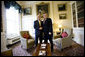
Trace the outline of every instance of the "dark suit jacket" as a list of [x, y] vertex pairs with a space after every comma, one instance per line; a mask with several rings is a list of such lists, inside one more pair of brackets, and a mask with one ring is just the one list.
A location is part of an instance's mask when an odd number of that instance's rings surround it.
[[[43, 24], [43, 30], [44, 34], [48, 35], [48, 39], [49, 37], [50, 36], [51, 36], [51, 39], [53, 37], [53, 31], [52, 24], [52, 20], [49, 18], [47, 18]], [[49, 36], [49, 32], [51, 32], [52, 34], [50, 35]]]
[[[40, 35], [42, 32], [43, 31], [38, 29], [40, 28], [39, 23], [37, 19], [35, 22], [34, 20], [34, 23], [35, 35]], [[43, 27], [43, 21], [41, 21], [41, 27]]]

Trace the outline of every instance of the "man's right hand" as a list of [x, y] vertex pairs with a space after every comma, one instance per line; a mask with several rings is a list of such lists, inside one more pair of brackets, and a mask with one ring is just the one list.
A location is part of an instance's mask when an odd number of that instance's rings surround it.
[[42, 27], [40, 27], [39, 30], [42, 30]]

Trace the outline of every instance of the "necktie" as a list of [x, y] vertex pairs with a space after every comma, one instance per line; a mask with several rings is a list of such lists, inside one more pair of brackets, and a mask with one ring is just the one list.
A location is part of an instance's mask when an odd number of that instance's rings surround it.
[[39, 19], [39, 26], [41, 26], [41, 21]]

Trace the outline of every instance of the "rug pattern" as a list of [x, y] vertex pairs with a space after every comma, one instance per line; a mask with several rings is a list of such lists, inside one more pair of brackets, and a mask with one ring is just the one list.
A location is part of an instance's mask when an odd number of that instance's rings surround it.
[[[84, 56], [84, 47], [83, 47], [80, 45], [76, 43], [73, 43], [73, 45], [64, 49], [61, 51], [59, 51], [55, 45], [53, 45], [54, 49], [52, 56]], [[13, 49], [13, 56], [32, 56], [33, 53], [35, 49], [35, 47], [33, 47], [29, 49], [26, 50], [26, 49], [21, 48], [21, 45], [19, 45], [14, 48]]]

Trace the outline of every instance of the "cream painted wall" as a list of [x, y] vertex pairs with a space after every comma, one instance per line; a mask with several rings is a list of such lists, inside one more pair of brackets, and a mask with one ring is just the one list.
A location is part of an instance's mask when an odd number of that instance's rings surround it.
[[[72, 24], [71, 15], [71, 6], [70, 6], [68, 1], [58, 1], [60, 2], [56, 1], [53, 1], [53, 14], [54, 18], [53, 19], [53, 23], [57, 25], [62, 25], [63, 28], [66, 28], [64, 27], [68, 28], [72, 28]], [[58, 4], [66, 4], [66, 9], [68, 10], [64, 11], [59, 12], [58, 9]], [[60, 20], [59, 18], [59, 14], [63, 14], [61, 13], [66, 13], [67, 15], [67, 19], [63, 20]], [[56, 31], [57, 27], [53, 30]]]
[[[70, 11], [71, 8], [69, 4], [70, 2], [69, 1], [38, 1], [38, 2], [35, 2], [34, 1], [30, 3], [29, 1], [28, 3], [25, 3], [22, 5], [23, 8], [31, 7], [32, 8], [32, 15], [26, 15], [25, 16], [23, 14], [22, 19], [26, 19], [26, 18], [33, 19], [33, 20], [36, 20], [37, 19], [37, 15], [36, 15], [36, 5], [42, 2], [44, 2], [44, 3], [49, 3], [49, 5], [50, 7], [49, 7], [49, 16], [52, 20], [53, 21], [52, 23], [53, 23], [53, 28], [54, 28], [53, 31], [56, 31], [58, 25], [61, 24], [64, 27], [72, 28], [72, 20], [71, 20], [71, 10]], [[58, 7], [57, 7], [58, 4], [66, 3], [67, 4], [67, 10], [62, 12], [58, 12]], [[59, 19], [59, 15], [60, 13], [66, 13], [67, 14], [67, 19], [64, 20], [61, 20]], [[33, 2], [34, 2], [34, 3]], [[56, 25], [57, 24], [57, 25]]]
[[[28, 7], [31, 7], [32, 8], [32, 15], [24, 15], [22, 14], [22, 30], [28, 30], [24, 28], [26, 27], [25, 22], [24, 22], [26, 19], [31, 19], [32, 21], [31, 22], [34, 23], [35, 20], [37, 19], [37, 14], [36, 14], [37, 12], [36, 12], [37, 10], [36, 10], [36, 5], [41, 3], [41, 1], [35, 2], [34, 3], [27, 3], [27, 4], [24, 4], [24, 6], [22, 5], [23, 8], [28, 8]], [[49, 7], [50, 10], [49, 10], [49, 16], [50, 16], [50, 18], [52, 18], [53, 21], [53, 12], [52, 11], [54, 11], [52, 10], [53, 8], [52, 8], [52, 2], [51, 1], [43, 1], [44, 3], [49, 3], [49, 6], [51, 6]], [[35, 32], [34, 32], [31, 34], [33, 37], [35, 37], [34, 35], [35, 35]], [[33, 25], [31, 25], [32, 27], [31, 28], [33, 29], [32, 31], [34, 31], [34, 28]], [[27, 23], [29, 23], [29, 21], [26, 21]], [[30, 31], [31, 32], [31, 31]]]
[[[42, 1], [37, 1], [39, 2], [25, 4], [26, 5], [22, 5], [23, 8], [31, 7], [32, 9], [32, 15], [25, 15], [28, 16], [30, 18], [34, 18], [36, 21], [37, 17], [36, 12], [37, 14], [36, 10], [37, 12], [36, 7], [36, 5], [41, 3]], [[50, 5], [49, 10], [49, 17], [53, 19], [53, 15], [52, 10], [53, 12], [52, 7], [52, 2], [50, 1], [43, 1], [45, 3], [49, 3], [49, 7]], [[33, 2], [34, 2], [34, 1], [33, 0]]]

